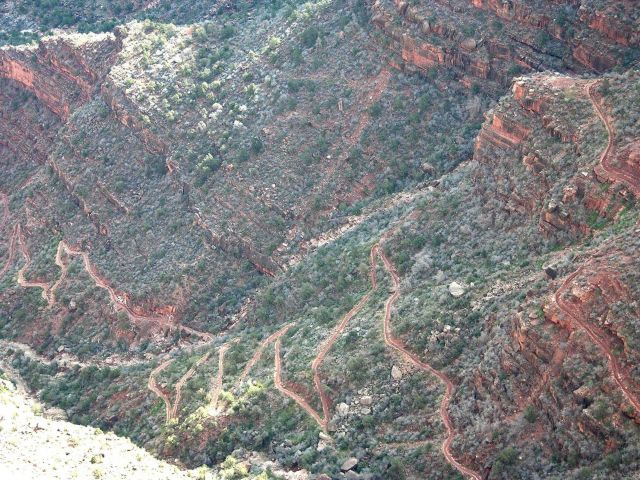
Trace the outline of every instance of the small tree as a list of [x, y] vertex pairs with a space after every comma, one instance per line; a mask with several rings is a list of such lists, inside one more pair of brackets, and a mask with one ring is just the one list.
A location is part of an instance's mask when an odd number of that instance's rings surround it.
[[537, 419], [538, 415], [536, 410], [534, 406], [530, 405], [525, 408], [524, 413], [524, 417], [527, 422], [531, 423], [535, 423]]

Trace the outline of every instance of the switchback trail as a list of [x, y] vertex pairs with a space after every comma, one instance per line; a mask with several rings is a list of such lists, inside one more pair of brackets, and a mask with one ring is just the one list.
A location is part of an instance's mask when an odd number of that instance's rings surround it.
[[252, 357], [245, 366], [240, 376], [234, 385], [233, 389], [237, 391], [248, 375], [250, 371], [260, 359], [266, 347], [289, 330], [294, 325], [291, 323], [286, 325], [281, 329], [275, 332], [262, 341]]
[[399, 276], [392, 262], [387, 258], [379, 244], [372, 246], [372, 258], [374, 251], [382, 260], [386, 271], [390, 274], [393, 284], [393, 294], [386, 300], [383, 326], [384, 342], [394, 350], [408, 363], [437, 377], [445, 386], [445, 394], [441, 401], [439, 412], [447, 432], [447, 436], [442, 445], [442, 451], [447, 461], [463, 475], [476, 480], [481, 480], [483, 476], [458, 462], [451, 452], [451, 448], [455, 435], [455, 430], [448, 409], [455, 387], [449, 378], [442, 372], [423, 362], [403, 345], [400, 340], [393, 336], [391, 325], [392, 308], [400, 296], [400, 281]]
[[235, 339], [234, 341], [223, 344], [219, 349], [218, 356], [218, 368], [216, 376], [212, 383], [209, 395], [210, 401], [208, 409], [209, 412], [216, 412], [217, 410], [218, 399], [222, 390], [224, 370], [224, 358], [227, 350], [234, 344], [238, 343], [240, 339]]
[[590, 99], [598, 116], [606, 128], [608, 135], [608, 142], [600, 157], [600, 164], [602, 168], [611, 179], [627, 184], [636, 196], [640, 196], [640, 177], [613, 164], [613, 159], [615, 152], [615, 130], [610, 119], [605, 113], [602, 105], [596, 94], [596, 88], [600, 83], [600, 81], [594, 81], [586, 84], [586, 92]]
[[[144, 323], [149, 323], [170, 329], [176, 328], [181, 331], [196, 337], [205, 342], [213, 342], [214, 336], [208, 333], [199, 331], [181, 324], [176, 325], [172, 314], [144, 314], [138, 313], [126, 303], [126, 295], [120, 294], [102, 278], [91, 261], [88, 253], [76, 248], [71, 247], [65, 240], [61, 240], [58, 245], [55, 257], [55, 264], [60, 268], [61, 272], [57, 280], [51, 286], [47, 282], [35, 281], [30, 281], [25, 278], [25, 272], [30, 267], [31, 259], [20, 224], [16, 224], [9, 240], [8, 257], [0, 272], [0, 279], [4, 276], [14, 261], [17, 245], [25, 260], [25, 264], [18, 271], [18, 284], [26, 288], [39, 288], [43, 289], [42, 296], [51, 308], [56, 302], [55, 293], [66, 277], [68, 272], [68, 267], [62, 258], [63, 254], [81, 257], [86, 271], [94, 282], [96, 286], [107, 291], [115, 312], [125, 312], [130, 321], [135, 324]], [[7, 221], [3, 215], [3, 224]], [[0, 194], [0, 199], [4, 197]], [[5, 210], [7, 205], [5, 200]]]
[[281, 338], [287, 331], [290, 327], [290, 324], [288, 326], [280, 330], [275, 342], [275, 357], [274, 380], [275, 386], [279, 391], [293, 400], [311, 416], [321, 428], [324, 425], [323, 420], [315, 410], [303, 397], [289, 389], [283, 383], [281, 374], [282, 368], [282, 363], [280, 351], [281, 349]]
[[132, 323], [136, 324], [143, 323], [151, 323], [167, 329], [177, 328], [189, 334], [196, 336], [202, 340], [208, 342], [213, 340], [213, 336], [208, 333], [198, 331], [183, 325], [176, 325], [172, 315], [171, 314], [153, 315], [136, 313], [131, 306], [126, 303], [126, 299], [124, 295], [120, 294], [101, 277], [90, 260], [88, 253], [78, 249], [73, 248], [63, 240], [59, 244], [56, 256], [56, 262], [62, 270], [62, 274], [51, 290], [51, 297], [54, 299], [55, 290], [59, 285], [66, 274], [67, 268], [61, 258], [63, 252], [68, 255], [81, 257], [86, 271], [93, 280], [96, 286], [107, 291], [115, 312], [123, 311]]
[[18, 270], [17, 284], [25, 288], [42, 288], [42, 297], [47, 303], [49, 307], [53, 305], [54, 300], [50, 292], [50, 287], [47, 282], [26, 280], [25, 275], [25, 271], [28, 270], [31, 264], [31, 259], [22, 231], [20, 224], [17, 224], [17, 232], [18, 242], [20, 246], [20, 250], [25, 261], [24, 265]]
[[[325, 341], [312, 365], [315, 387], [320, 396], [323, 408], [323, 417], [301, 396], [285, 387], [282, 381], [281, 339], [288, 329], [289, 325], [280, 331], [275, 338], [275, 359], [274, 382], [278, 390], [293, 400], [311, 416], [325, 432], [329, 421], [329, 400], [323, 390], [318, 373], [319, 366], [337, 339], [343, 332], [350, 319], [362, 309], [372, 292], [377, 288], [376, 265], [376, 260], [379, 256], [386, 270], [391, 277], [393, 285], [393, 293], [386, 301], [383, 325], [384, 343], [391, 348], [402, 357], [404, 361], [437, 377], [445, 386], [445, 393], [440, 404], [439, 412], [448, 434], [442, 445], [442, 451], [447, 461], [462, 474], [475, 480], [482, 480], [481, 475], [460, 463], [452, 454], [451, 448], [455, 435], [455, 430], [448, 409], [455, 387], [449, 378], [442, 372], [423, 362], [403, 345], [400, 340], [393, 336], [391, 326], [391, 318], [393, 306], [400, 296], [400, 278], [394, 266], [384, 253], [378, 242], [370, 250], [370, 279], [372, 288], [342, 319], [330, 337]], [[384, 240], [392, 231], [382, 237]]]
[[556, 302], [560, 309], [574, 322], [586, 332], [589, 337], [603, 352], [607, 359], [609, 368], [615, 382], [621, 390], [624, 396], [637, 412], [640, 413], [640, 400], [634, 392], [635, 388], [633, 382], [620, 364], [618, 358], [614, 355], [610, 346], [600, 329], [585, 320], [575, 308], [563, 298], [564, 294], [569, 290], [573, 281], [584, 271], [584, 267], [581, 267], [568, 277], [565, 280], [554, 296]]
[[[323, 388], [319, 371], [320, 367], [326, 356], [337, 340], [343, 333], [350, 320], [361, 311], [370, 298], [372, 293], [377, 286], [377, 282], [375, 274], [375, 258], [373, 248], [370, 254], [370, 280], [372, 287], [349, 312], [346, 313], [334, 329], [330, 337], [325, 340], [312, 363], [312, 369], [314, 380], [314, 387], [320, 398], [322, 409], [322, 416], [302, 397], [296, 393], [286, 388], [281, 379], [281, 373], [278, 373], [279, 387], [277, 388], [295, 401], [302, 408], [315, 420], [323, 431], [327, 432], [328, 426], [331, 416], [329, 409], [330, 404], [330, 400]], [[281, 371], [280, 344], [279, 336], [276, 345], [276, 368]]]
[[171, 413], [171, 418], [173, 419], [178, 418], [178, 411], [180, 404], [182, 396], [182, 390], [187, 381], [192, 378], [196, 371], [199, 366], [203, 363], [207, 361], [210, 355], [210, 351], [205, 354], [199, 360], [195, 362], [193, 366], [180, 378], [175, 387], [176, 393], [175, 399]]
[[18, 242], [19, 229], [19, 225], [16, 224], [13, 229], [12, 233], [9, 240], [8, 253], [8, 257], [3, 267], [0, 271], [0, 279], [3, 278], [6, 273], [12, 264], [14, 260], [15, 256], [16, 243]]
[[[307, 200], [301, 210], [303, 212], [307, 212], [313, 200], [316, 196], [321, 195], [327, 190], [330, 181], [335, 179], [335, 174], [338, 169], [342, 167], [349, 157], [351, 148], [355, 146], [360, 140], [364, 131], [371, 121], [369, 110], [375, 103], [379, 101], [389, 84], [391, 77], [391, 73], [389, 69], [383, 68], [375, 78], [368, 81], [367, 84], [372, 86], [371, 90], [367, 91], [353, 108], [356, 114], [360, 113], [360, 117], [357, 124], [353, 130], [342, 138], [342, 152], [332, 163], [324, 173], [317, 184], [313, 187]], [[334, 144], [333, 153], [338, 149]]]
[[322, 386], [319, 372], [319, 368], [324, 359], [331, 348], [338, 338], [343, 332], [351, 318], [360, 312], [371, 296], [371, 292], [367, 292], [361, 299], [341, 320], [330, 337], [326, 340], [312, 364], [312, 368], [314, 380], [314, 386], [320, 397], [323, 413], [323, 417], [320, 424], [321, 428], [326, 432], [330, 416], [329, 409], [330, 401]]
[[173, 326], [173, 320], [168, 316], [154, 316], [142, 315], [135, 313], [131, 307], [125, 303], [123, 297], [116, 292], [114, 288], [109, 285], [99, 274], [91, 262], [88, 253], [71, 247], [66, 242], [62, 241], [62, 247], [67, 255], [74, 256], [79, 256], [82, 258], [85, 270], [93, 280], [96, 286], [107, 291], [107, 292], [116, 312], [122, 311], [126, 313], [130, 320], [135, 323], [142, 322], [146, 322], [158, 324], [167, 327]]
[[152, 371], [149, 377], [148, 382], [148, 388], [155, 394], [162, 399], [165, 405], [165, 409], [166, 423], [168, 423], [171, 417], [172, 409], [171, 402], [167, 394], [164, 393], [159, 387], [156, 380], [156, 376], [169, 366], [175, 359], [171, 359], [164, 362]]
[[178, 419], [178, 410], [180, 405], [182, 394], [182, 389], [188, 380], [191, 379], [200, 365], [208, 360], [211, 352], [208, 352], [195, 362], [193, 366], [180, 378], [176, 384], [175, 389], [176, 393], [174, 402], [172, 403], [169, 397], [158, 385], [156, 379], [157, 375], [159, 374], [175, 361], [175, 359], [169, 359], [162, 363], [151, 372], [148, 381], [148, 389], [162, 399], [165, 405], [165, 415], [167, 424], [173, 419]]

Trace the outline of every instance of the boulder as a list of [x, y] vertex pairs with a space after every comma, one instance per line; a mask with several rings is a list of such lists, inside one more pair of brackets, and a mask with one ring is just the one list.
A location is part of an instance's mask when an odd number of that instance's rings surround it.
[[426, 174], [429, 175], [433, 175], [437, 172], [434, 166], [427, 162], [423, 162], [421, 166], [421, 170]]
[[352, 457], [344, 461], [340, 468], [344, 472], [348, 471], [354, 468], [358, 463], [358, 459], [354, 457]]
[[391, 370], [391, 375], [393, 379], [397, 381], [401, 379], [403, 375], [402, 371], [398, 366], [394, 365]]
[[557, 277], [558, 273], [557, 268], [554, 266], [547, 266], [543, 269], [545, 273], [549, 279], [553, 280]]
[[477, 47], [477, 42], [474, 38], [469, 38], [461, 42], [460, 47], [464, 50], [468, 51], [472, 51], [476, 49]]
[[455, 282], [450, 283], [448, 289], [450, 294], [454, 297], [460, 297], [465, 294], [465, 290], [464, 286], [459, 283], [454, 281]]

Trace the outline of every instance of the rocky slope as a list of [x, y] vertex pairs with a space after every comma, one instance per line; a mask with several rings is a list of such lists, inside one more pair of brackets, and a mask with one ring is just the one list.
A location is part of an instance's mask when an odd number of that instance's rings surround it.
[[[633, 478], [639, 473], [640, 415], [638, 356], [638, 195], [640, 191], [639, 135], [638, 10], [632, 2], [322, 1], [303, 3], [190, 3], [178, 8], [168, 2], [134, 3], [123, 16], [127, 21], [109, 33], [85, 34], [59, 32], [36, 45], [0, 48], [0, 313], [1, 359], [43, 403], [64, 409], [73, 422], [115, 432], [156, 453], [190, 467], [218, 465], [222, 478], [236, 478], [249, 463], [256, 475], [284, 466], [288, 478], [350, 479], [467, 477], [477, 479]], [[2, 16], [38, 25], [45, 20], [26, 1], [20, 15], [5, 7]], [[111, 20], [119, 2], [109, 2], [95, 23]]]
[[505, 86], [516, 73], [544, 69], [601, 72], [618, 65], [628, 65], [637, 60], [638, 30], [637, 8], [630, 2], [616, 2], [616, 7], [605, 2], [571, 1], [541, 2], [477, 0], [471, 1], [428, 1], [408, 2], [401, 0], [378, 0], [373, 5], [373, 21], [389, 39], [391, 48], [398, 54], [398, 66], [424, 72], [437, 67], [453, 70], [461, 82], [469, 87], [488, 88], [495, 82]]
[[0, 435], [3, 446], [0, 452], [0, 473], [7, 478], [25, 479], [43, 477], [54, 479], [124, 478], [129, 479], [146, 479], [150, 476], [162, 479], [187, 479], [206, 478], [206, 470], [187, 472], [158, 460], [128, 440], [94, 429], [43, 416], [41, 406], [25, 397], [8, 381], [0, 379], [0, 413], [2, 418]]

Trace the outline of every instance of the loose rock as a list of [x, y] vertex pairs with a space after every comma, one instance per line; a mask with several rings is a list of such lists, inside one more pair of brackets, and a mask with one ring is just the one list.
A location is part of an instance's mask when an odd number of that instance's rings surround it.
[[358, 463], [358, 459], [354, 457], [352, 457], [346, 460], [345, 460], [341, 466], [341, 470], [346, 472], [346, 471], [350, 470], [355, 467]]

